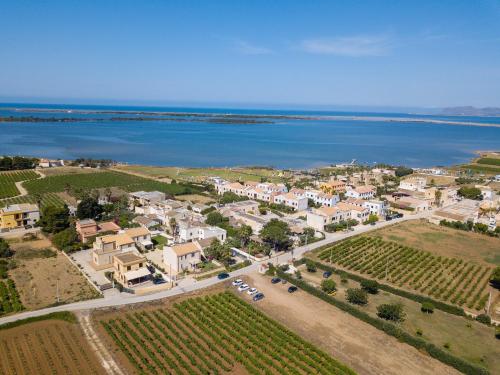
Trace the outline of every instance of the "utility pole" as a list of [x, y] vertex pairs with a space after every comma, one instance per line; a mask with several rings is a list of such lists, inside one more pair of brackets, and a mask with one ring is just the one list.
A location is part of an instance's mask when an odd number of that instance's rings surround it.
[[58, 303], [60, 302], [59, 295], [59, 291], [58, 280], [56, 280], [56, 302]]

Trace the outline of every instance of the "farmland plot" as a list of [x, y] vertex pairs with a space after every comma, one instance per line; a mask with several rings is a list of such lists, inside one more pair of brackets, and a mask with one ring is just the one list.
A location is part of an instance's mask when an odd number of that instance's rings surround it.
[[[34, 195], [29, 195], [28, 195], [0, 200], [0, 208], [6, 206], [14, 204], [27, 203], [37, 203], [38, 198]], [[47, 205], [62, 206], [66, 203], [55, 193], [48, 193], [44, 194], [41, 194], [41, 206], [42, 208]]]
[[0, 172], [0, 199], [16, 196], [19, 192], [15, 185], [16, 182], [23, 181], [31, 180], [39, 178], [39, 175], [35, 172], [31, 170], [19, 170], [21, 171], [16, 171]]
[[100, 375], [105, 373], [92, 352], [77, 324], [63, 321], [48, 320], [23, 325], [18, 327], [0, 330], [0, 374], [33, 374], [78, 375], [87, 374]]
[[429, 252], [420, 250], [376, 237], [368, 237], [363, 236], [344, 241], [324, 250], [317, 255], [320, 260], [336, 264], [346, 269], [360, 273], [379, 280], [384, 280], [400, 287], [410, 289], [433, 298], [471, 309], [480, 310], [485, 306], [488, 298], [487, 285], [492, 268], [460, 259], [434, 255]]
[[223, 374], [241, 372], [241, 366], [250, 374], [354, 374], [354, 372], [304, 340], [230, 293], [225, 293], [188, 299], [169, 308], [135, 312], [100, 321], [107, 333], [120, 349], [122, 353], [138, 373], [157, 374], [171, 373], [176, 374]]

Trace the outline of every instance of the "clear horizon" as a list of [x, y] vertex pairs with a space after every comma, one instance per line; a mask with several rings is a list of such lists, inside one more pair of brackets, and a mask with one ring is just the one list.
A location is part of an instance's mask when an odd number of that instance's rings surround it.
[[388, 1], [334, 4], [324, 1], [309, 3], [255, 1], [247, 3], [224, 1], [211, 2], [185, 1], [136, 3], [131, 1], [91, 1], [80, 3], [68, 1], [18, 2], [3, 5], [0, 38], [3, 47], [0, 51], [0, 101], [23, 101], [106, 104], [128, 103], [162, 105], [189, 104], [282, 107], [340, 107], [437, 108], [458, 106], [499, 107], [500, 67], [500, 3], [496, 1], [418, 1], [397, 3]]

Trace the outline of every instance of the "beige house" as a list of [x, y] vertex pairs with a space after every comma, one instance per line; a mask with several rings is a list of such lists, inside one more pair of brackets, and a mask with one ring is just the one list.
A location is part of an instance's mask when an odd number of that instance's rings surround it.
[[131, 252], [120, 254], [113, 256], [114, 278], [124, 286], [129, 287], [146, 281], [150, 279], [151, 275], [146, 266], [146, 258], [135, 254]]
[[111, 267], [113, 264], [113, 258], [114, 256], [130, 252], [135, 253], [137, 252], [137, 247], [144, 249], [153, 245], [151, 241], [151, 233], [145, 228], [139, 227], [127, 229], [121, 233], [97, 237], [93, 245], [92, 256], [92, 266], [96, 269], [103, 269]]
[[163, 260], [166, 267], [166, 272], [174, 279], [177, 274], [186, 271], [193, 271], [196, 269], [196, 265], [201, 262], [201, 255], [202, 245], [196, 241], [182, 244], [178, 244], [170, 246], [165, 246], [163, 250]]

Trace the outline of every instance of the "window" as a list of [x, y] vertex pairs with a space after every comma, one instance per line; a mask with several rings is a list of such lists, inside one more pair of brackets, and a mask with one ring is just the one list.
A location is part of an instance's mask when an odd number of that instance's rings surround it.
[[139, 263], [139, 267], [142, 268], [143, 267], [143, 263]]
[[127, 271], [130, 271], [131, 270], [131, 266], [127, 266]]

